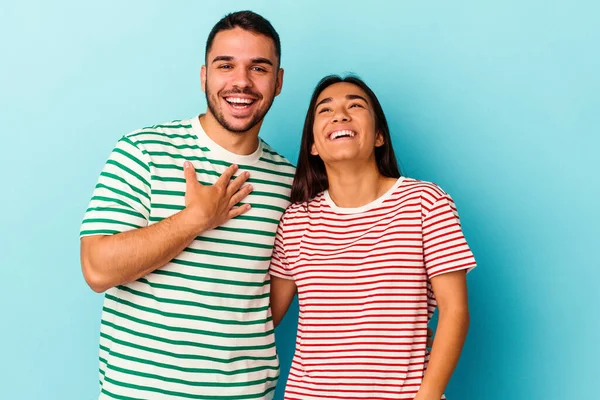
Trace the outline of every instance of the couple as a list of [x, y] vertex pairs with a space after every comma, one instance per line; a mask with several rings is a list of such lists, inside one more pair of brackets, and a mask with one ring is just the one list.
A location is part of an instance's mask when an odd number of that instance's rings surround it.
[[[93, 290], [105, 293], [100, 339], [100, 399], [270, 399], [280, 371], [274, 343], [274, 327], [281, 320], [297, 292], [300, 308], [296, 350], [286, 388], [285, 399], [440, 399], [458, 359], [469, 326], [465, 272], [476, 264], [463, 236], [454, 204], [448, 195], [433, 184], [400, 176], [385, 116], [375, 94], [358, 78], [325, 77], [316, 87], [307, 111], [297, 169], [258, 137], [263, 119], [282, 86], [279, 36], [269, 22], [253, 12], [237, 12], [222, 18], [209, 33], [201, 79], [208, 106], [206, 113], [191, 119], [152, 126], [127, 134], [118, 141], [101, 174], [81, 227], [81, 258], [84, 277]], [[430, 358], [427, 348], [427, 323], [437, 305], [441, 313]]]

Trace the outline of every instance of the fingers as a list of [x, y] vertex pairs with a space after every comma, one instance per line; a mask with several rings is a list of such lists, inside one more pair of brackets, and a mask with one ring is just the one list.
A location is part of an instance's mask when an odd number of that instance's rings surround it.
[[229, 211], [228, 215], [228, 219], [231, 219], [245, 213], [251, 209], [251, 208], [250, 204], [245, 204], [242, 206], [233, 208]]
[[248, 172], [242, 172], [241, 174], [232, 181], [229, 184], [227, 188], [227, 193], [230, 197], [234, 195], [234, 193], [238, 192], [244, 183], [248, 180], [250, 176]]
[[246, 185], [248, 186], [243, 187], [232, 196], [229, 204], [231, 209], [233, 207], [240, 202], [249, 194], [250, 194], [253, 189], [254, 188], [250, 185]]
[[220, 185], [224, 187], [224, 189], [228, 185], [230, 180], [234, 174], [238, 169], [238, 166], [235, 164], [233, 164], [227, 168], [216, 181], [215, 185]]

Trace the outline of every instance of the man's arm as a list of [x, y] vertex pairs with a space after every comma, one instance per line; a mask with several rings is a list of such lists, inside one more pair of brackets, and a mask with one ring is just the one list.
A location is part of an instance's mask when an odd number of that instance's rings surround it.
[[438, 304], [439, 316], [436, 333], [428, 366], [415, 400], [439, 400], [445, 389], [456, 366], [466, 338], [469, 324], [469, 317], [467, 296], [466, 275], [464, 270], [437, 275], [430, 280]]
[[277, 327], [285, 315], [297, 291], [295, 281], [281, 278], [271, 275], [270, 303], [274, 326]]
[[197, 181], [195, 169], [190, 162], [186, 162], [183, 167], [186, 181], [185, 209], [153, 225], [109, 236], [99, 235], [83, 237], [81, 241], [81, 261], [84, 278], [90, 287], [97, 292], [102, 292], [112, 287], [134, 281], [144, 276], [167, 263], [180, 253], [201, 233], [221, 225], [230, 219], [247, 212], [250, 208], [249, 204], [237, 208], [233, 208], [253, 190], [250, 185], [240, 188], [250, 176], [246, 171], [230, 182], [230, 180], [237, 169], [236, 165], [229, 166], [213, 186], [204, 186]]

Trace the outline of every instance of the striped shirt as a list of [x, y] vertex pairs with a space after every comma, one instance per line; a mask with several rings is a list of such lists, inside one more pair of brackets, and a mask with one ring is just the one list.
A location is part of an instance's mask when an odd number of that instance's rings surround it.
[[279, 219], [288, 205], [294, 167], [261, 140], [257, 151], [247, 156], [236, 155], [217, 145], [205, 134], [197, 118], [144, 128], [126, 135], [119, 140], [102, 172], [82, 224], [80, 235], [111, 235], [157, 223], [184, 208], [185, 181], [182, 164], [187, 160], [194, 164], [199, 182], [211, 185], [232, 162], [240, 166], [238, 173], [248, 170], [254, 191], [242, 201], [252, 204], [250, 211], [198, 236], [185, 250], [165, 266], [134, 282], [109, 289], [105, 295], [100, 334], [100, 399], [272, 399], [279, 372], [269, 301], [269, 262]]
[[270, 272], [273, 276], [294, 280], [297, 286], [300, 310], [296, 348], [286, 388], [285, 399], [329, 399], [413, 399], [419, 389], [429, 357], [426, 347], [427, 325], [436, 307], [430, 281], [435, 275], [475, 267], [475, 261], [462, 233], [456, 208], [451, 198], [436, 185], [407, 178], [399, 178], [386, 194], [365, 206], [357, 208], [341, 208], [334, 204], [327, 191], [316, 196], [307, 204], [294, 204], [287, 209], [278, 228]]

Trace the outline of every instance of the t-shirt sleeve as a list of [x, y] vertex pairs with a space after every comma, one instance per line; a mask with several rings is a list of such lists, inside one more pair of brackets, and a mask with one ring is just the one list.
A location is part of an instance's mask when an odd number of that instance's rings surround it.
[[449, 194], [444, 194], [432, 203], [422, 205], [424, 209], [423, 222], [423, 238], [424, 262], [429, 279], [441, 274], [465, 269], [470, 270], [476, 266], [476, 262], [463, 234], [456, 206]]
[[270, 275], [289, 280], [294, 280], [293, 276], [289, 270], [289, 266], [287, 258], [287, 254], [285, 248], [284, 228], [285, 222], [285, 218], [282, 218], [277, 228], [272, 256], [270, 266]]
[[123, 137], [117, 143], [102, 171], [81, 225], [80, 237], [95, 235], [111, 235], [147, 226], [150, 213], [150, 170], [147, 157], [130, 139]]

